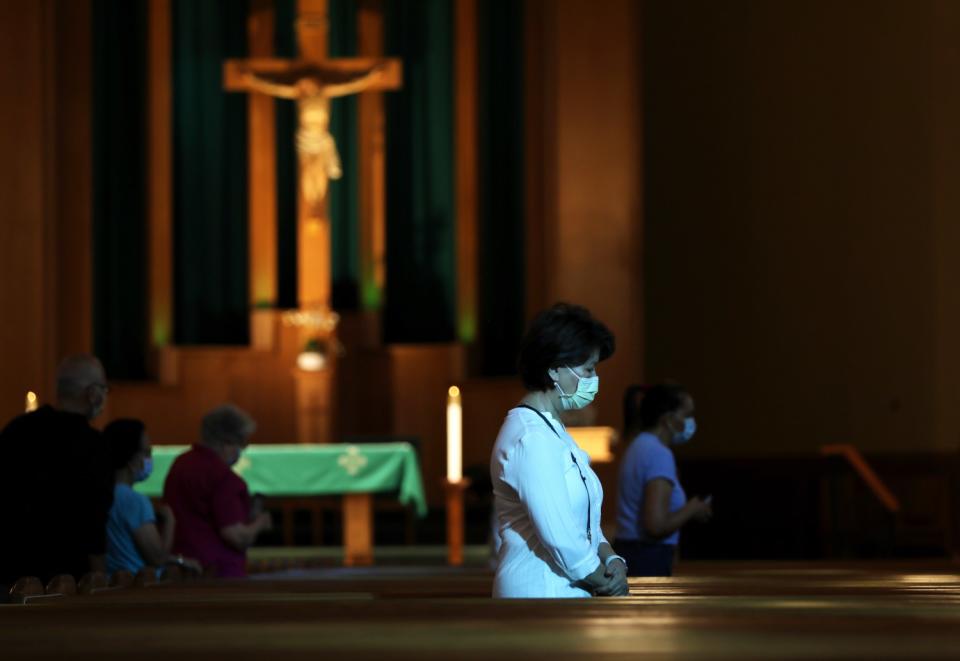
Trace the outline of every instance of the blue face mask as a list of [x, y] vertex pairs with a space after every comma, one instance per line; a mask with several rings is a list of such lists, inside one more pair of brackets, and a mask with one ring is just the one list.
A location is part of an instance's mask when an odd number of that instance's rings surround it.
[[152, 473], [153, 465], [152, 457], [145, 457], [142, 468], [138, 471], [134, 477], [134, 482], [142, 482], [148, 479]]
[[687, 417], [684, 421], [684, 429], [674, 434], [673, 439], [673, 445], [681, 445], [689, 442], [693, 437], [696, 431], [696, 420], [692, 417]]

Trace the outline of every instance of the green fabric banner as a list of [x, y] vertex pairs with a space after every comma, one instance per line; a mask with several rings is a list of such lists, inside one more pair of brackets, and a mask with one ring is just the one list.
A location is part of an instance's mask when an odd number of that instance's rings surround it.
[[247, 2], [239, 0], [174, 0], [172, 6], [173, 28], [173, 106], [174, 162], [173, 166], [174, 282], [174, 343], [179, 344], [248, 344], [249, 338], [247, 183], [247, 95], [223, 90], [223, 61], [229, 57], [247, 57]]
[[[246, 481], [250, 493], [260, 493], [266, 496], [305, 496], [398, 491], [398, 501], [405, 505], [413, 503], [420, 518], [427, 514], [427, 506], [420, 471], [415, 451], [409, 443], [309, 445], [305, 444], [268, 444], [251, 446], [246, 449], [233, 470]], [[153, 451], [154, 468], [150, 478], [136, 486], [137, 491], [151, 497], [161, 497], [166, 477], [175, 458], [187, 450], [190, 446], [154, 446]]]
[[513, 0], [486, 0], [477, 4], [478, 22], [478, 141], [479, 307], [476, 319], [462, 318], [458, 320], [458, 338], [464, 342], [476, 342], [474, 351], [478, 353], [478, 369], [482, 376], [516, 375], [516, 360], [526, 321], [526, 265], [525, 260], [526, 228], [524, 102], [524, 3]]
[[449, 0], [395, 0], [386, 4], [385, 25], [385, 53], [403, 61], [403, 89], [386, 94], [387, 228], [387, 269], [384, 315], [384, 338], [388, 343], [447, 342], [455, 340], [456, 262], [456, 240], [455, 155], [454, 150], [453, 3]]

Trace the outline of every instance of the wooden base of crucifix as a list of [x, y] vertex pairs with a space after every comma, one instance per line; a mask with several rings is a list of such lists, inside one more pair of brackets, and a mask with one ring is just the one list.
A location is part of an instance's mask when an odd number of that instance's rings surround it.
[[293, 369], [296, 398], [297, 432], [297, 443], [329, 443], [333, 441], [333, 413], [335, 373], [333, 367], [329, 365], [320, 371], [305, 371], [298, 368]]

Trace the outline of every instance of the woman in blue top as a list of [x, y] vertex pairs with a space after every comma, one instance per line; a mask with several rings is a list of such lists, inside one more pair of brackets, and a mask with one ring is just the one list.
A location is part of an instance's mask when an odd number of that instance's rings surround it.
[[713, 513], [709, 497], [704, 500], [694, 497], [688, 500], [678, 478], [675, 461], [671, 447], [690, 441], [696, 429], [693, 398], [679, 385], [657, 385], [645, 390], [635, 386], [628, 389], [624, 399], [625, 438], [634, 438], [621, 462], [618, 501], [616, 549], [626, 558], [630, 576], [670, 576], [681, 527], [691, 520], [707, 521]]
[[148, 479], [152, 470], [152, 450], [143, 422], [131, 419], [119, 419], [109, 424], [104, 431], [104, 437], [114, 466], [116, 479], [113, 504], [107, 521], [107, 570], [112, 573], [123, 569], [135, 574], [146, 565], [161, 567], [167, 564], [178, 564], [198, 572], [202, 568], [195, 561], [171, 554], [175, 521], [169, 506], [161, 505], [162, 526], [158, 526], [153, 507], [149, 498], [133, 490], [133, 484]]

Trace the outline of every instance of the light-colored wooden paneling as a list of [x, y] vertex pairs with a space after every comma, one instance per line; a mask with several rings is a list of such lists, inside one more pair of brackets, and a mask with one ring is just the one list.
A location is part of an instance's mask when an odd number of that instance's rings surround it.
[[602, 386], [591, 424], [621, 426], [621, 395], [627, 384], [641, 380], [643, 343], [641, 247], [642, 227], [642, 171], [639, 42], [635, 34], [639, 21], [637, 2], [622, 0], [587, 5], [571, 0], [530, 4], [540, 15], [528, 15], [527, 79], [532, 88], [528, 95], [528, 145], [531, 161], [528, 166], [528, 245], [530, 305], [538, 308], [559, 300], [585, 305], [614, 332], [618, 339], [616, 355], [599, 368]]
[[[382, 304], [386, 273], [386, 124], [383, 92], [368, 92], [358, 96], [359, 182], [359, 194], [360, 230], [359, 235], [360, 295], [362, 309], [378, 310]], [[358, 5], [357, 25], [358, 37], [358, 55], [368, 57], [382, 57], [384, 53], [384, 20], [382, 0], [361, 0]]]
[[[249, 290], [251, 304], [275, 303], [277, 295], [277, 208], [275, 99], [267, 95], [251, 93], [248, 97], [249, 229]], [[251, 57], [270, 57], [273, 53], [275, 18], [274, 2], [270, 0], [255, 0], [251, 6], [248, 21], [248, 33], [249, 53]]]

